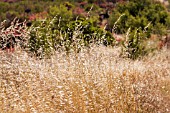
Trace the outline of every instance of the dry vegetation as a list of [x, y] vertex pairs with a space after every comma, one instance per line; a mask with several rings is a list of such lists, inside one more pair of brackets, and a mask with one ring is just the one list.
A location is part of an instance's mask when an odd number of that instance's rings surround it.
[[163, 50], [155, 54], [155, 56], [149, 56], [140, 60], [133, 61], [128, 59], [119, 58], [119, 48], [112, 49], [108, 47], [93, 47], [89, 50], [85, 50], [80, 53], [67, 55], [64, 53], [57, 53], [49, 59], [38, 60], [30, 56], [26, 53], [18, 49], [13, 53], [8, 53], [1, 50], [0, 57], [0, 113], [18, 113], [25, 112], [27, 113], [32, 112], [37, 113], [41, 112], [62, 113], [124, 113], [131, 113], [170, 113], [170, 55], [168, 50]]

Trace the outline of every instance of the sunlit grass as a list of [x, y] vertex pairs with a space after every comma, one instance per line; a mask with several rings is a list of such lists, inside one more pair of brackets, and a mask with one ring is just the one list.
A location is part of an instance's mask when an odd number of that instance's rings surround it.
[[170, 112], [170, 57], [169, 50], [163, 50], [157, 53], [153, 56], [148, 56], [140, 60], [134, 60], [119, 58], [120, 48], [98, 47], [93, 47], [90, 49], [85, 49], [79, 53], [72, 53], [68, 55], [64, 53], [56, 53], [49, 59], [43, 59], [39, 60], [33, 57], [31, 57], [25, 52], [16, 48], [15, 53], [8, 53], [4, 51], [1, 51], [0, 56], [0, 112], [8, 113], [15, 112], [46, 112], [87, 113], [126, 113], [126, 112], [133, 113], [142, 112], [154, 113], [158, 112], [162, 113], [166, 113]]

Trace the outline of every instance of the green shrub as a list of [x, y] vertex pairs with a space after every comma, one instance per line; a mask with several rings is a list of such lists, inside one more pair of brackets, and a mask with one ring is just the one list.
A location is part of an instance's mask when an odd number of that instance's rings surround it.
[[122, 48], [122, 54], [125, 58], [126, 57], [130, 58], [134, 60], [142, 56], [146, 55], [146, 54], [150, 51], [146, 49], [146, 44], [144, 43], [147, 39], [146, 33], [145, 33], [140, 29], [132, 30], [132, 32], [130, 28], [129, 30], [129, 34], [127, 34], [126, 40], [122, 43], [123, 47]]
[[[116, 33], [120, 34], [124, 34], [128, 31], [128, 37], [126, 34], [126, 39], [122, 44], [122, 55], [124, 55], [129, 58], [134, 59], [138, 58], [144, 55], [155, 49], [151, 47], [147, 49], [147, 41], [151, 34], [156, 34], [160, 36], [165, 35], [168, 28], [170, 28], [170, 22], [169, 20], [170, 16], [163, 5], [154, 1], [146, 0], [131, 0], [128, 2], [122, 3], [118, 3], [109, 20], [109, 23], [110, 27], [113, 27], [113, 31]], [[128, 30], [130, 28], [129, 32]]]
[[84, 47], [89, 47], [89, 46], [91, 43], [109, 45], [113, 45], [114, 38], [112, 37], [111, 33], [108, 32], [101, 29], [97, 27], [91, 19], [77, 18], [76, 20], [66, 21], [66, 19], [63, 19], [57, 16], [52, 19], [47, 19], [42, 22], [37, 23], [37, 26], [34, 26], [30, 28], [32, 30], [30, 31], [31, 37], [29, 41], [29, 45], [30, 51], [34, 52], [37, 56], [38, 55], [44, 56], [49, 55], [55, 50], [63, 50], [68, 52], [73, 50], [74, 51], [78, 52]]
[[124, 15], [121, 19], [117, 27], [117, 32], [123, 34], [131, 27], [132, 30], [134, 30], [140, 27], [141, 27], [142, 30], [144, 30], [144, 28], [147, 24], [151, 22], [150, 29], [147, 29], [151, 31], [151, 33], [152, 33], [160, 35], [164, 35], [165, 33], [165, 29], [166, 31], [168, 27], [169, 29], [170, 24], [169, 20], [170, 16], [166, 10], [164, 6], [159, 3], [149, 0], [129, 0], [129, 2], [122, 3], [118, 3], [109, 20], [109, 21], [111, 28], [117, 20], [120, 15], [124, 14]]

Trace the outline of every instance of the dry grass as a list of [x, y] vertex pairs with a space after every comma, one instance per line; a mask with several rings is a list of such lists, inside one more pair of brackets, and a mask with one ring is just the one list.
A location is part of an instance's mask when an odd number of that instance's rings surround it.
[[24, 52], [20, 50], [17, 50], [13, 53], [0, 52], [0, 113], [19, 113], [23, 112], [27, 113], [31, 112], [40, 113], [38, 112], [63, 113], [128, 113], [170, 113], [170, 57], [169, 50], [164, 50], [155, 54], [155, 56], [149, 56], [140, 60], [133, 61], [128, 59], [119, 58], [119, 48], [112, 49], [108, 47], [93, 47], [92, 49], [83, 51], [83, 52], [75, 54], [71, 54], [68, 56], [64, 53], [57, 53], [49, 59], [39, 60], [29, 56]]

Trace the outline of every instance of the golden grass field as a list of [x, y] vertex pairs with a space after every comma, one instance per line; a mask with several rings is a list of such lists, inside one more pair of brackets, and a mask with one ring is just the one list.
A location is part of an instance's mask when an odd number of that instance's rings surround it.
[[60, 53], [56, 52], [50, 59], [45, 59], [39, 60], [34, 57], [30, 57], [27, 53], [17, 48], [14, 53], [9, 53], [2, 51], [0, 53], [0, 113], [170, 113], [170, 51], [165, 49], [155, 53], [154, 55], [150, 55], [139, 60], [132, 60], [119, 57], [119, 48], [99, 47], [93, 47], [89, 50], [85, 50], [79, 53], [67, 55], [64, 53]]

